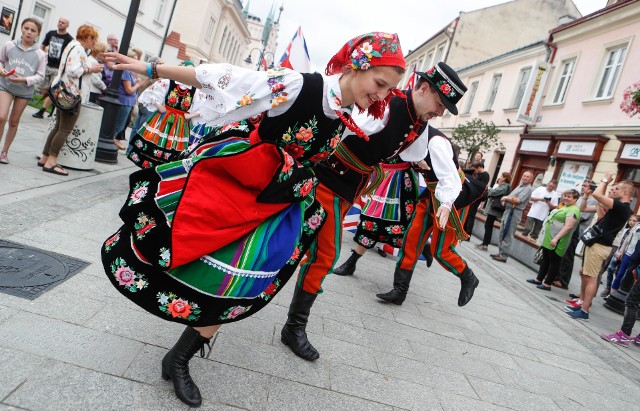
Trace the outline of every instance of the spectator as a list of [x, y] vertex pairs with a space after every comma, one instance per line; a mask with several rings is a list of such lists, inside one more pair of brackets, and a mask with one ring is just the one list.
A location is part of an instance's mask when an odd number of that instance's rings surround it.
[[579, 242], [579, 238], [589, 225], [592, 218], [596, 211], [597, 201], [591, 196], [586, 197], [585, 194], [588, 190], [594, 191], [597, 187], [590, 179], [586, 179], [582, 184], [581, 193], [581, 197], [576, 204], [580, 207], [582, 202], [586, 201], [585, 209], [581, 208], [581, 212], [580, 223], [577, 230], [574, 230], [569, 246], [561, 261], [559, 275], [554, 286], [565, 289], [568, 289], [573, 270], [575, 258], [575, 252]]
[[107, 40], [108, 50], [111, 52], [118, 52], [119, 50], [119, 41], [115, 34], [110, 34], [107, 36]]
[[634, 338], [629, 337], [637, 320], [638, 314], [640, 310], [640, 281], [636, 279], [633, 286], [627, 296], [625, 302], [625, 308], [623, 322], [620, 330], [613, 334], [601, 334], [601, 338], [611, 342], [625, 347], [628, 346], [629, 342], [633, 342], [636, 346], [640, 347], [640, 334]]
[[530, 200], [532, 204], [528, 213], [525, 228], [523, 235], [531, 237], [533, 239], [537, 239], [543, 222], [549, 214], [550, 210], [558, 206], [558, 194], [554, 191], [558, 183], [554, 180], [550, 180], [546, 186], [541, 186], [535, 189], [532, 193]]
[[576, 203], [580, 195], [577, 190], [571, 189], [564, 192], [562, 198], [563, 206], [553, 210], [545, 220], [543, 238], [541, 246], [542, 250], [542, 259], [537, 278], [527, 280], [528, 283], [537, 284], [537, 288], [548, 291], [551, 291], [551, 286], [557, 276], [560, 260], [569, 245], [573, 230], [576, 229], [580, 218], [580, 211]]
[[505, 211], [502, 216], [499, 243], [499, 253], [490, 255], [494, 260], [505, 263], [510, 255], [510, 250], [513, 238], [518, 224], [522, 218], [522, 214], [528, 202], [532, 192], [531, 183], [533, 179], [533, 174], [529, 171], [525, 171], [522, 176], [520, 185], [507, 196], [502, 197], [500, 201], [505, 207]]
[[[479, 160], [472, 163], [473, 175], [477, 180], [481, 182], [485, 185], [489, 184], [490, 177], [488, 172], [485, 171], [484, 166], [484, 160]], [[465, 222], [464, 227], [464, 231], [470, 235], [472, 234], [473, 229], [478, 208], [480, 204], [480, 200], [471, 204], [468, 209], [468, 213]]]
[[511, 180], [511, 174], [508, 172], [502, 172], [495, 186], [488, 190], [488, 199], [485, 207], [486, 219], [484, 228], [485, 230], [482, 243], [476, 245], [476, 248], [486, 251], [491, 243], [494, 221], [501, 219], [505, 209], [504, 204], [500, 203], [500, 198], [508, 194], [511, 190], [510, 184]]
[[[584, 260], [584, 266], [581, 271], [581, 290], [579, 300], [583, 302], [567, 306], [567, 314], [573, 318], [585, 320], [589, 319], [589, 309], [597, 291], [597, 278], [602, 264], [610, 252], [614, 238], [618, 232], [625, 225], [631, 214], [630, 203], [635, 191], [633, 183], [625, 180], [614, 185], [608, 194], [605, 194], [607, 185], [611, 182], [611, 174], [608, 170], [593, 194], [589, 191], [584, 195], [588, 196], [592, 195], [598, 202], [599, 206], [607, 210], [595, 225], [601, 229], [602, 233], [592, 245], [585, 247]], [[586, 202], [583, 201], [580, 206], [581, 210], [586, 207]]]
[[[97, 73], [103, 68], [100, 64], [89, 67], [85, 50], [93, 48], [98, 38], [98, 34], [94, 27], [87, 25], [83, 25], [78, 28], [77, 39], [71, 42], [63, 52], [61, 58], [65, 62], [64, 73], [59, 73], [53, 82], [62, 81], [70, 88], [81, 89], [80, 79], [83, 74], [90, 72]], [[73, 129], [78, 118], [78, 113], [56, 111], [56, 118], [54, 126], [48, 136], [43, 149], [42, 156], [38, 164], [43, 167], [43, 171], [67, 177], [68, 172], [57, 164], [57, 157], [68, 136]]]
[[[636, 249], [638, 242], [640, 239], [640, 226], [635, 225], [627, 232], [629, 233], [621, 244], [615, 255], [616, 259], [620, 262], [617, 274], [608, 288], [610, 288], [609, 293], [612, 291], [618, 291], [622, 279], [627, 271], [628, 268], [637, 266], [637, 262], [633, 264], [632, 256]], [[633, 215], [629, 220], [637, 219], [638, 215]]]
[[[47, 52], [47, 64], [45, 71], [44, 81], [41, 85], [41, 92], [44, 98], [42, 108], [31, 116], [36, 118], [43, 118], [43, 114], [51, 104], [51, 100], [48, 96], [48, 90], [52, 84], [52, 80], [57, 76], [61, 61], [61, 55], [73, 38], [67, 31], [69, 24], [69, 19], [60, 16], [57, 25], [57, 30], [52, 30], [47, 33], [41, 45], [41, 49]], [[48, 117], [52, 117], [54, 107]]]
[[[99, 97], [106, 91], [107, 87], [102, 78], [101, 72], [96, 73], [92, 72], [88, 72], [83, 75], [83, 82], [86, 86], [82, 88], [83, 93], [82, 100], [91, 102], [97, 105]], [[87, 59], [88, 66], [92, 67], [99, 64], [102, 65], [103, 61], [101, 56], [107, 49], [106, 43], [97, 43], [92, 49], [90, 54]]]
[[[143, 84], [137, 81], [137, 76], [129, 70], [123, 70], [122, 75], [122, 80], [119, 89], [119, 100], [121, 104], [117, 114], [114, 143], [119, 149], [123, 150], [127, 147], [121, 142], [127, 139], [124, 133], [129, 122], [131, 112], [137, 100], [137, 89]], [[129, 53], [129, 57], [135, 57], [135, 53]]]
[[611, 291], [611, 285], [616, 272], [618, 271], [620, 260], [623, 255], [615, 256], [621, 246], [630, 234], [632, 229], [635, 227], [640, 220], [640, 216], [636, 215], [631, 215], [625, 228], [618, 233], [612, 245], [612, 250], [608, 258], [604, 264], [605, 268], [603, 268], [599, 274], [600, 279], [606, 269], [607, 274], [606, 285], [600, 296], [607, 299]]
[[[143, 104], [138, 101], [137, 105], [138, 111], [138, 115], [135, 117], [129, 139], [131, 141], [138, 132], [142, 126], [149, 118], [153, 112], [152, 110], [148, 110]], [[151, 79], [147, 77], [143, 76], [138, 76], [141, 83], [141, 85], [138, 89], [138, 96], [141, 96], [144, 91], [153, 83]], [[149, 59], [149, 63], [164, 64], [159, 57], [152, 57]]]
[[[9, 119], [9, 126], [0, 156], [0, 163], [9, 164], [8, 151], [16, 135], [22, 114], [34, 91], [34, 85], [44, 78], [46, 59], [45, 53], [35, 45], [35, 41], [41, 30], [41, 24], [39, 20], [30, 17], [23, 20], [21, 27], [21, 36], [20, 40], [7, 41], [0, 49], [0, 141], [4, 133], [5, 124]], [[12, 106], [11, 114], [9, 118], [9, 110]]]

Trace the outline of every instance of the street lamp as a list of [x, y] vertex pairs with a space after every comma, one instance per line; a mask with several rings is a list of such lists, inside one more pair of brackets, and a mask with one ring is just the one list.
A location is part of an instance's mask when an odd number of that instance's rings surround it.
[[274, 54], [270, 52], [266, 51], [266, 52], [262, 49], [256, 47], [250, 50], [248, 55], [244, 62], [248, 64], [252, 64], [253, 62], [251, 56], [252, 52], [258, 49], [259, 53], [259, 57], [258, 62], [256, 66], [256, 71], [260, 71], [261, 64], [263, 60], [267, 60], [266, 59], [269, 54], [271, 57], [271, 62], [269, 66], [268, 65], [268, 69], [273, 69], [274, 67]]
[[[102, 107], [104, 108], [98, 143], [96, 150], [96, 161], [106, 163], [117, 163], [118, 153], [118, 149], [114, 143], [115, 130], [117, 115], [121, 105], [119, 101], [119, 89], [121, 82], [122, 70], [115, 70], [109, 88], [105, 91], [105, 96], [100, 99]], [[119, 52], [126, 55], [128, 50], [140, 3], [140, 0], [132, 0], [129, 9], [120, 46]]]

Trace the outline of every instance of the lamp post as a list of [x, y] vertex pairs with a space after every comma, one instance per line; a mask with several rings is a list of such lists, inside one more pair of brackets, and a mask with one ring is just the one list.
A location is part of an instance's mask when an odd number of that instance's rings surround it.
[[252, 64], [253, 62], [251, 58], [253, 51], [258, 50], [259, 52], [259, 58], [256, 66], [256, 70], [259, 71], [262, 65], [262, 61], [266, 59], [269, 54], [271, 57], [271, 63], [268, 67], [268, 69], [273, 69], [274, 67], [274, 54], [270, 52], [266, 51], [266, 52], [262, 49], [256, 47], [250, 50], [248, 55], [244, 62], [248, 64]]
[[[119, 89], [121, 82], [122, 74], [122, 70], [114, 70], [112, 80], [104, 96], [100, 99], [101, 104], [104, 109], [99, 135], [99, 139], [96, 151], [96, 161], [106, 163], [117, 163], [118, 149], [114, 143], [115, 129], [118, 112], [121, 106], [119, 99]], [[131, 0], [130, 6], [120, 45], [119, 52], [126, 55], [129, 48], [131, 38], [140, 4], [140, 0]]]

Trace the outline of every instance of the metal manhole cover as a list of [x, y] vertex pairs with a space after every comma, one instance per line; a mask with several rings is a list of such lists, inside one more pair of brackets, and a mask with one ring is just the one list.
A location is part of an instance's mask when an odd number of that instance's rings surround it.
[[8, 241], [0, 240], [0, 292], [33, 300], [45, 292], [66, 280], [86, 267], [89, 263], [71, 257]]

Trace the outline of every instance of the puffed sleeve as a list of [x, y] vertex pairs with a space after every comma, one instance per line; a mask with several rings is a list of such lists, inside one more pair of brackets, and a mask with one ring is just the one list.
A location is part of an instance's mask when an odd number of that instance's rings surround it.
[[152, 111], [157, 110], [156, 103], [163, 104], [167, 93], [170, 82], [170, 80], [166, 79], [160, 79], [155, 82], [141, 93], [137, 101], [142, 104], [147, 110]]
[[428, 142], [429, 144], [428, 133], [429, 127], [425, 127], [423, 133], [419, 136], [405, 149], [399, 155], [402, 160], [406, 162], [418, 162], [422, 160], [426, 157], [428, 149]]
[[[194, 95], [193, 100], [191, 106], [187, 112], [194, 114], [196, 113], [200, 114], [203, 107], [206, 102], [206, 94], [199, 89], [197, 89]], [[207, 122], [199, 115], [191, 118], [192, 125], [202, 124]]]
[[196, 78], [202, 85], [201, 91], [205, 94], [205, 101], [199, 111], [203, 121], [210, 125], [218, 125], [249, 118], [268, 111], [277, 108], [277, 114], [284, 112], [291, 106], [299, 94], [302, 87], [303, 79], [301, 74], [285, 68], [277, 68], [266, 71], [255, 71], [227, 64], [206, 65], [196, 67]]
[[462, 185], [457, 166], [453, 161], [453, 150], [451, 144], [445, 137], [435, 135], [430, 139], [428, 146], [433, 170], [437, 177], [438, 181], [435, 191], [435, 197], [446, 207], [450, 209], [453, 203], [457, 198], [461, 191]]

